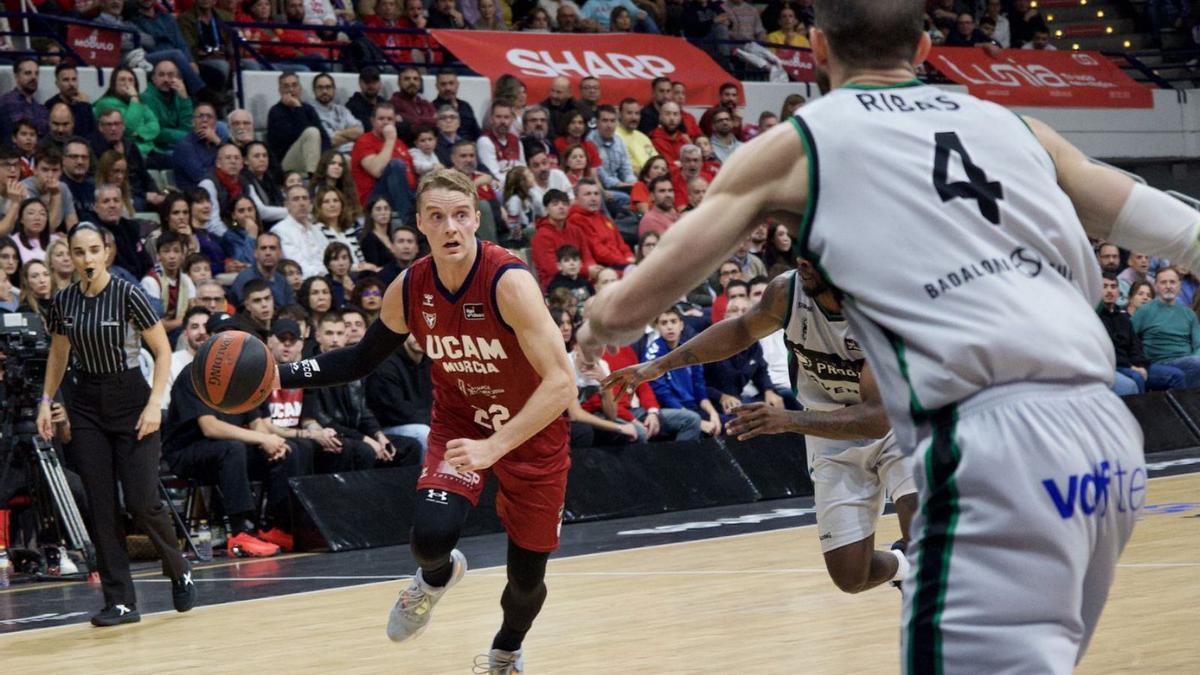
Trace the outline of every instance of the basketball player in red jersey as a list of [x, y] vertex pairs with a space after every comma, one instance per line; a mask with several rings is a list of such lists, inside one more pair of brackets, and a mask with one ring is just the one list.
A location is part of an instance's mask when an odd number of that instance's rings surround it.
[[410, 331], [433, 360], [434, 400], [428, 450], [419, 481], [410, 546], [419, 568], [411, 584], [402, 592], [389, 618], [388, 637], [398, 642], [416, 637], [427, 627], [434, 604], [466, 571], [466, 559], [455, 547], [468, 511], [476, 504], [488, 474], [495, 473], [500, 483], [496, 509], [508, 532], [508, 583], [501, 598], [504, 620], [487, 657], [487, 673], [519, 673], [523, 670], [521, 644], [546, 597], [544, 578], [547, 556], [557, 548], [569, 461], [569, 428], [563, 413], [576, 393], [573, 371], [557, 327], [546, 309], [537, 282], [523, 263], [500, 246], [475, 239], [479, 224], [478, 201], [470, 179], [454, 171], [437, 170], [422, 177], [416, 199], [418, 229], [427, 237], [433, 252], [409, 266], [387, 289], [380, 317], [357, 345], [282, 367], [280, 380], [283, 387], [320, 387], [362, 378], [402, 344]]

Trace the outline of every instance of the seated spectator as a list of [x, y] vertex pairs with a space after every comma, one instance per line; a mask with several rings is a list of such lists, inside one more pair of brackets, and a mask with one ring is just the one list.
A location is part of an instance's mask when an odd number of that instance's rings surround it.
[[142, 105], [156, 120], [159, 131], [149, 146], [139, 146], [149, 166], [158, 169], [166, 169], [172, 167], [172, 158], [176, 145], [192, 132], [193, 105], [175, 64], [167, 59], [156, 64], [151, 75], [151, 82], [141, 94]]
[[[660, 31], [653, 17], [630, 0], [589, 0], [582, 9], [581, 18], [596, 23], [601, 32], [628, 32], [635, 31], [641, 33], [658, 34]], [[619, 14], [618, 10], [623, 10], [630, 20], [628, 25], [614, 27], [614, 20]]]
[[412, 196], [417, 184], [407, 146], [397, 135], [395, 108], [389, 102], [377, 106], [373, 114], [371, 131], [360, 136], [355, 143], [351, 156], [351, 174], [358, 191], [359, 204], [365, 204], [380, 196], [386, 197], [396, 213], [395, 217], [402, 222], [406, 222], [412, 210]]
[[420, 96], [423, 80], [419, 70], [413, 67], [406, 67], [400, 70], [399, 79], [399, 90], [393, 94], [390, 100], [398, 117], [408, 123], [414, 128], [418, 125], [424, 125], [432, 127], [436, 124], [436, 109], [434, 104]]
[[1029, 0], [1015, 0], [1011, 3], [1012, 8], [1008, 15], [1011, 32], [1011, 48], [1022, 48], [1035, 39], [1036, 34], [1040, 32], [1045, 33], [1047, 42], [1049, 37], [1048, 28], [1045, 19]]
[[[638, 177], [638, 181], [634, 185], [630, 193], [631, 201], [631, 207], [636, 213], [644, 215], [651, 209], [653, 200], [649, 186], [653, 181], [660, 177], [665, 176], [675, 180], [670, 171], [668, 161], [660, 156], [654, 156], [643, 165]], [[676, 194], [676, 205], [679, 205], [678, 194]], [[673, 181], [673, 193], [675, 185]]]
[[1117, 371], [1113, 387], [1114, 392], [1121, 396], [1143, 393], [1149, 388], [1157, 390], [1182, 388], [1187, 380], [1182, 370], [1161, 364], [1152, 364], [1144, 355], [1141, 342], [1126, 311], [1117, 305], [1119, 290], [1115, 274], [1104, 271], [1102, 303], [1098, 310], [1099, 316], [1107, 331], [1115, 349]]
[[243, 331], [255, 335], [262, 341], [266, 343], [271, 333], [276, 307], [272, 290], [266, 282], [260, 279], [251, 279], [243, 288], [243, 299], [235, 318], [238, 328]]
[[287, 205], [289, 216], [270, 230], [279, 236], [283, 255], [299, 264], [305, 278], [324, 275], [323, 253], [328, 242], [319, 225], [311, 221], [312, 205], [307, 188], [300, 186], [294, 186], [287, 191]]
[[520, 138], [527, 161], [531, 161], [533, 156], [539, 152], [547, 153], [550, 168], [559, 168], [559, 152], [550, 130], [549, 112], [539, 104], [526, 108], [522, 120], [524, 134]]
[[[315, 276], [305, 278], [297, 294], [298, 302], [303, 309], [308, 312], [309, 318], [310, 337], [309, 341], [311, 350], [306, 348], [305, 356], [309, 356], [316, 351], [317, 344], [315, 337], [319, 323], [323, 316], [333, 310], [332, 301], [332, 289], [328, 281], [322, 276]], [[340, 329], [344, 331], [344, 326]]]
[[570, 205], [570, 197], [562, 190], [550, 190], [543, 196], [543, 205], [546, 215], [537, 222], [537, 228], [531, 243], [531, 261], [537, 274], [540, 285], [545, 292], [558, 271], [557, 253], [563, 246], [570, 245], [580, 251], [582, 268], [589, 278], [593, 271], [599, 268], [592, 257], [585, 234], [578, 227], [567, 223], [567, 216]]
[[48, 231], [68, 232], [79, 221], [72, 192], [67, 184], [62, 181], [62, 155], [55, 149], [51, 147], [38, 150], [35, 156], [35, 170], [34, 175], [21, 181], [21, 185], [28, 197], [41, 199], [48, 213]]
[[[721, 417], [708, 398], [703, 365], [695, 365], [672, 371], [651, 382], [655, 396], [663, 410], [689, 410], [701, 417], [700, 428], [701, 433], [711, 436], [719, 435], [722, 427]], [[656, 319], [655, 326], [660, 336], [650, 341], [647, 346], [642, 360], [647, 361], [662, 357], [674, 350], [683, 342], [684, 320], [678, 309], [670, 308]]]
[[334, 102], [336, 87], [333, 77], [327, 73], [320, 73], [312, 80], [314, 102], [313, 106], [332, 147], [342, 154], [350, 152], [354, 142], [363, 132], [364, 128], [361, 123], [346, 106]]
[[[201, 103], [193, 104], [192, 132], [178, 142], [173, 153], [174, 179], [176, 187], [184, 192], [191, 192], [210, 173], [215, 165], [217, 150], [223, 141], [216, 131], [217, 118], [215, 109], [210, 103]], [[105, 118], [101, 117], [100, 124], [103, 133], [105, 125]]]
[[39, 146], [39, 136], [32, 122], [21, 120], [15, 123], [13, 133], [10, 140], [13, 146], [18, 150], [21, 163], [20, 167], [21, 171], [20, 177], [25, 178], [33, 176], [34, 156]]
[[[766, 35], [765, 41], [772, 44], [804, 49], [809, 49], [811, 45], [808, 38], [808, 31], [806, 26], [800, 22], [795, 8], [789, 5], [785, 5], [779, 10], [778, 19], [779, 29]], [[786, 59], [792, 51], [772, 46], [772, 51], [781, 57]]]
[[[191, 205], [191, 228], [199, 247], [199, 251], [210, 263], [212, 273], [216, 278], [225, 273], [225, 254], [221, 242], [221, 238], [210, 226], [213, 222], [215, 209], [208, 192], [201, 188], [197, 188], [191, 192], [189, 196]], [[220, 218], [214, 218], [218, 223]]]
[[362, 215], [363, 209], [358, 200], [357, 189], [348, 167], [349, 161], [346, 156], [331, 148], [323, 154], [309, 183], [310, 191], [315, 194], [325, 189], [336, 189], [344, 199], [351, 218], [356, 219]]
[[[227, 303], [223, 286], [213, 279], [211, 271], [211, 264], [206, 257], [199, 253], [189, 253], [185, 259], [183, 269], [185, 273], [191, 279], [197, 290], [196, 302], [208, 308], [213, 312], [223, 312], [232, 313], [234, 308]], [[206, 293], [206, 288], [216, 291]]]
[[[440, 112], [444, 106], [448, 106], [458, 114], [459, 120], [458, 132], [464, 137], [475, 142], [482, 132], [471, 105], [458, 97], [459, 85], [458, 75], [452, 71], [439, 71], [436, 76], [436, 88], [439, 95], [432, 102], [433, 107]], [[463, 3], [464, 13], [467, 14], [467, 3]], [[495, 0], [483, 0], [492, 4]]]
[[170, 393], [178, 376], [191, 364], [197, 351], [202, 347], [209, 337], [207, 330], [207, 322], [211, 315], [210, 310], [202, 305], [194, 305], [189, 307], [183, 317], [182, 330], [182, 339], [178, 348], [172, 353], [169, 384], [163, 406], [164, 411], [170, 408]]
[[129, 179], [128, 162], [124, 156], [113, 150], [108, 150], [99, 157], [95, 167], [96, 182], [102, 184], [110, 184], [118, 186], [121, 190], [123, 209], [122, 215], [126, 217], [132, 217], [147, 205], [140, 195], [135, 195]]
[[562, 168], [572, 187], [577, 186], [580, 180], [587, 179], [599, 183], [597, 171], [590, 163], [587, 150], [582, 145], [571, 145], [562, 152]]
[[262, 231], [256, 236], [254, 254], [254, 264], [241, 271], [230, 286], [229, 293], [236, 303], [242, 301], [246, 284], [252, 280], [262, 280], [272, 290], [275, 306], [281, 306], [295, 303], [294, 293], [279, 267], [281, 252], [280, 236], [275, 232]]
[[[379, 70], [373, 66], [367, 66], [360, 71], [358, 77], [359, 91], [354, 93], [347, 102], [346, 106], [361, 123], [364, 130], [372, 127], [371, 119], [375, 106], [388, 100], [382, 95], [382, 83]], [[371, 33], [367, 38], [373, 41], [379, 36]], [[378, 15], [373, 15], [363, 18], [365, 22], [376, 17]], [[392, 3], [393, 11], [395, 7], [395, 0], [386, 0]]]
[[462, 0], [461, 5], [464, 17], [470, 26], [476, 30], [485, 31], [505, 31], [509, 29], [503, 13], [500, 9], [500, 4], [494, 0]]
[[[92, 135], [96, 130], [95, 118], [92, 107], [88, 99], [79, 89], [77, 65], [69, 62], [64, 62], [55, 67], [55, 82], [58, 93], [45, 101], [45, 107], [48, 111], [53, 112], [53, 108], [60, 103], [66, 105], [71, 111], [74, 124], [73, 134], [80, 137], [86, 138]], [[14, 76], [20, 76], [14, 65]], [[4, 123], [0, 122], [1, 129]]]
[[1128, 267], [1118, 275], [1118, 280], [1129, 286], [1138, 281], [1145, 281], [1152, 284], [1156, 281], [1154, 275], [1150, 274], [1150, 259], [1149, 255], [1138, 252], [1130, 252], [1127, 263]]
[[315, 108], [301, 100], [302, 90], [297, 74], [286, 72], [280, 75], [278, 82], [279, 101], [269, 109], [266, 141], [272, 157], [284, 171], [299, 171], [307, 175], [314, 173], [322, 153], [330, 147], [330, 139]]
[[315, 199], [317, 214], [315, 218], [328, 243], [340, 243], [348, 248], [353, 272], [368, 271], [378, 271], [375, 266], [363, 261], [360, 243], [360, 231], [346, 205], [346, 199], [337, 189], [325, 187], [318, 189]]
[[667, 101], [660, 107], [659, 116], [659, 126], [652, 131], [649, 136], [657, 153], [665, 158], [671, 165], [679, 162], [681, 148], [692, 143], [690, 138], [681, 127], [680, 107], [673, 101]]
[[568, 354], [573, 366], [578, 397], [570, 402], [566, 412], [571, 424], [571, 447], [576, 448], [598, 446], [613, 446], [644, 442], [649, 438], [649, 432], [627, 407], [623, 410], [618, 407], [612, 391], [600, 388], [600, 382], [608, 373], [607, 365], [602, 359], [589, 367], [584, 365], [574, 341], [574, 321], [569, 311], [551, 307], [551, 315], [559, 325], [564, 339], [570, 350]]
[[142, 32], [142, 48], [147, 52], [145, 60], [156, 66], [166, 60], [171, 62], [176, 66], [176, 71], [193, 96], [205, 88], [204, 82], [198, 75], [198, 68], [190, 55], [191, 48], [180, 28], [179, 19], [156, 0], [136, 0], [137, 11], [129, 21]]
[[673, 87], [670, 79], [660, 76], [651, 81], [651, 90], [652, 98], [645, 106], [640, 108], [640, 116], [637, 126], [638, 130], [649, 136], [660, 126], [660, 114], [662, 105], [673, 100]]
[[131, 283], [137, 284], [140, 277], [145, 275], [151, 267], [151, 259], [142, 242], [140, 224], [121, 215], [124, 209], [120, 188], [110, 184], [104, 184], [96, 187], [96, 205], [97, 225], [113, 234], [115, 245], [114, 252], [116, 264], [132, 275]]
[[729, 39], [745, 41], [762, 41], [766, 39], [767, 34], [762, 22], [758, 9], [744, 0], [726, 0], [725, 11], [728, 21]]
[[436, 153], [437, 143], [436, 133], [432, 127], [425, 125], [419, 125], [414, 128], [415, 147], [409, 150], [412, 158], [414, 170], [418, 177], [435, 169], [447, 168], [440, 161]]
[[579, 228], [586, 239], [593, 259], [598, 264], [621, 270], [634, 261], [633, 255], [613, 221], [603, 213], [600, 189], [596, 182], [585, 178], [578, 183], [576, 201], [570, 208], [567, 219], [568, 224]]
[[[35, 196], [24, 200], [15, 209], [17, 216], [17, 223], [12, 240], [16, 245], [22, 265], [35, 261], [44, 261], [52, 237], [48, 223], [48, 211], [44, 202]], [[55, 233], [53, 239], [62, 238], [61, 234]]]
[[432, 403], [431, 362], [414, 337], [409, 336], [402, 348], [397, 350], [365, 379], [366, 404], [383, 428], [384, 435], [391, 437], [406, 437], [414, 440], [419, 446], [422, 460], [427, 449]]
[[[62, 183], [68, 187], [80, 221], [90, 221], [94, 219], [95, 184], [91, 174], [91, 148], [83, 138], [74, 137], [66, 143], [63, 158], [63, 168]], [[0, 164], [4, 161], [0, 155]], [[4, 191], [0, 186], [0, 194]]]
[[324, 255], [324, 263], [327, 271], [325, 278], [329, 283], [333, 293], [332, 305], [336, 310], [343, 307], [354, 288], [354, 280], [350, 270], [352, 264], [350, 249], [343, 242], [333, 241], [326, 247]]
[[21, 162], [19, 150], [10, 145], [0, 144], [0, 236], [7, 236], [12, 232], [17, 221], [17, 206], [28, 197], [28, 190], [21, 182]]
[[391, 250], [391, 240], [392, 210], [386, 199], [378, 197], [367, 206], [366, 218], [360, 238], [360, 246], [364, 261], [381, 268], [395, 260], [394, 255]]
[[187, 273], [187, 258], [190, 254], [199, 252], [199, 244], [191, 228], [191, 211], [190, 198], [180, 192], [170, 191], [163, 202], [158, 208], [160, 227], [148, 236], [146, 242], [148, 248], [156, 251], [156, 241], [159, 236], [168, 231], [175, 233], [179, 238], [183, 249], [184, 261], [182, 266], [183, 272]]
[[526, 156], [519, 138], [510, 131], [515, 117], [512, 103], [505, 100], [498, 100], [493, 102], [490, 110], [488, 127], [477, 141], [479, 163], [499, 181], [503, 181], [508, 170], [516, 166], [526, 166]]
[[551, 166], [550, 157], [547, 153], [534, 150], [534, 154], [529, 156], [529, 168], [534, 178], [534, 185], [529, 192], [535, 208], [535, 214], [539, 217], [545, 216], [545, 211], [537, 208], [539, 204], [544, 204], [544, 198], [551, 190], [558, 190], [570, 196], [574, 194], [574, 187], [570, 180], [564, 172]]
[[149, 270], [141, 280], [141, 287], [149, 297], [159, 299], [162, 309], [160, 316], [165, 329], [170, 337], [183, 325], [185, 315], [191, 306], [192, 299], [196, 297], [196, 289], [192, 281], [182, 270], [184, 259], [184, 244], [180, 237], [173, 232], [168, 231], [159, 236], [155, 244], [157, 251], [157, 264]]
[[215, 235], [219, 237], [225, 236], [226, 225], [221, 219], [221, 214], [230, 211], [234, 200], [242, 195], [242, 175], [244, 167], [244, 160], [240, 149], [232, 143], [224, 143], [219, 146], [214, 163], [205, 177], [199, 182], [198, 187], [208, 193], [210, 202], [215, 206], [206, 227]]
[[[718, 110], [723, 109], [731, 115], [734, 122], [733, 132], [736, 137], [744, 140], [744, 134], [738, 113], [739, 95], [739, 85], [735, 82], [726, 82], [720, 86], [718, 104], [706, 111], [701, 117], [699, 125], [702, 132], [711, 138], [713, 131], [712, 119]], [[792, 115], [790, 111], [780, 115], [781, 118], [786, 118]], [[785, 111], [787, 106], [787, 101], [791, 99], [790, 95], [785, 101]], [[797, 95], [798, 100], [803, 101], [803, 97]]]
[[260, 219], [268, 225], [272, 225], [286, 218], [288, 214], [283, 193], [274, 174], [271, 170], [268, 147], [264, 142], [255, 140], [243, 146], [244, 168], [240, 177], [244, 194], [248, 195], [255, 205]]
[[39, 148], [54, 148], [61, 153], [65, 148], [65, 144], [75, 133], [75, 125], [73, 115], [69, 106], [64, 103], [58, 103], [48, 106], [50, 112], [50, 134], [40, 140]]
[[[195, 0], [193, 7], [178, 16], [178, 24], [181, 32], [190, 49], [190, 56], [200, 69], [200, 75], [207, 87], [216, 92], [225, 92], [231, 71], [232, 44], [227, 25], [234, 18], [229, 11], [215, 7], [215, 0]], [[181, 70], [187, 66], [178, 64]]]
[[524, 20], [515, 26], [515, 29], [523, 32], [546, 33], [550, 32], [551, 24], [551, 20], [549, 12], [541, 7], [535, 7], [525, 16]]
[[615, 108], [609, 105], [601, 105], [596, 108], [596, 126], [587, 137], [599, 153], [601, 160], [598, 172], [602, 187], [607, 191], [619, 190], [628, 191], [632, 189], [636, 181], [624, 141], [616, 134], [618, 114]]
[[672, 81], [672, 91], [671, 100], [675, 102], [680, 108], [681, 120], [681, 128], [690, 138], [695, 139], [702, 134], [696, 118], [689, 112], [685, 108], [687, 97], [687, 93], [686, 84], [680, 81]]
[[[770, 407], [784, 408], [783, 398], [776, 392], [760, 345], [756, 343], [750, 347], [729, 358], [704, 365], [704, 373], [709, 399], [721, 414], [723, 422], [731, 419], [733, 410], [746, 402], [766, 402]], [[748, 289], [746, 296], [731, 297], [727, 303], [724, 319], [734, 319], [741, 317], [749, 310]], [[758, 394], [752, 397], [743, 397], [743, 391], [751, 384]]]
[[994, 45], [994, 41], [978, 28], [974, 17], [971, 13], [963, 12], [956, 17], [954, 29], [948, 33], [945, 42], [945, 46], [960, 47], [972, 47], [978, 45]]
[[669, 176], [663, 175], [652, 180], [650, 187], [653, 206], [641, 219], [638, 226], [639, 238], [649, 232], [654, 232], [661, 235], [681, 217], [675, 207], [675, 198], [672, 180]]
[[1181, 273], [1173, 267], [1159, 270], [1155, 280], [1157, 299], [1140, 307], [1132, 317], [1133, 328], [1142, 342], [1145, 355], [1152, 364], [1175, 367], [1184, 372], [1188, 389], [1200, 386], [1200, 324], [1195, 313], [1188, 307], [1177, 303]]
[[232, 200], [229, 208], [223, 211], [221, 217], [227, 228], [221, 239], [222, 246], [227, 257], [226, 264], [228, 272], [239, 273], [255, 264], [255, 242], [258, 235], [264, 229], [253, 200], [244, 193]]
[[395, 259], [383, 266], [377, 276], [384, 285], [389, 285], [399, 274], [416, 260], [420, 253], [419, 238], [417, 230], [413, 226], [403, 225], [396, 228], [391, 235], [391, 252]]
[[1050, 43], [1050, 31], [1043, 29], [1039, 29], [1034, 32], [1032, 39], [1023, 46], [1021, 49], [1030, 50], [1057, 51], [1057, 47]]
[[1153, 283], [1142, 280], [1134, 282], [1129, 288], [1128, 301], [1126, 308], [1131, 317], [1134, 316], [1138, 308], [1155, 299], [1155, 292]]
[[712, 116], [713, 134], [710, 140], [715, 159], [723, 163], [742, 143], [734, 134], [732, 116], [728, 111], [721, 109]]
[[619, 109], [619, 123], [615, 133], [624, 143], [629, 159], [631, 167], [634, 172], [640, 172], [646, 162], [658, 154], [654, 147], [653, 142], [639, 128], [641, 113], [641, 106], [634, 98], [627, 98], [621, 101]]
[[556, 250], [557, 274], [552, 278], [546, 292], [551, 293], [558, 288], [564, 288], [571, 292], [580, 307], [594, 294], [595, 290], [586, 277], [582, 276], [582, 254], [578, 248], [570, 244], [565, 244]]
[[[231, 553], [236, 549], [249, 556], [269, 556], [278, 553], [281, 547], [275, 542], [287, 540], [290, 526], [288, 479], [299, 474], [299, 457], [282, 438], [270, 432], [263, 422], [260, 408], [238, 414], [225, 413], [205, 405], [195, 391], [191, 377], [178, 377], [171, 391], [171, 403], [164, 427], [163, 456], [174, 474], [219, 487], [229, 526], [228, 546]], [[263, 480], [267, 496], [267, 519], [260, 525], [255, 525], [256, 511], [250, 484], [251, 477]], [[208, 333], [213, 334], [236, 327], [230, 315], [216, 314], [208, 320]]]
[[452, 165], [451, 154], [452, 147], [458, 142], [464, 140], [474, 143], [476, 139], [471, 139], [460, 132], [460, 114], [453, 108], [449, 106], [442, 106], [439, 110], [437, 116], [437, 131], [435, 152], [439, 162], [445, 166]]
[[698, 207], [706, 194], [709, 182], [700, 176], [687, 181], [687, 205], [683, 212], [691, 211]]
[[[295, 261], [285, 258], [280, 261], [279, 266], [280, 273], [283, 274], [289, 286], [293, 291], [297, 299], [297, 303], [285, 307], [294, 307], [301, 311], [305, 311], [303, 307], [299, 304], [299, 294], [302, 288], [302, 284], [305, 279], [300, 265]], [[302, 326], [307, 337], [306, 323]]]
[[516, 167], [509, 172], [505, 183], [502, 198], [507, 219], [507, 228], [502, 237], [506, 246], [519, 248], [532, 236], [534, 224], [537, 218], [532, 196], [532, 190], [536, 184], [532, 171], [525, 167]]
[[[95, 158], [100, 158], [109, 150], [115, 151], [124, 158], [127, 164], [127, 174], [132, 191], [138, 201], [152, 207], [160, 205], [163, 199], [163, 195], [147, 171], [145, 161], [136, 143], [125, 138], [125, 124], [121, 113], [114, 108], [101, 113], [98, 117], [99, 133], [89, 141]], [[199, 167], [197, 175], [202, 177], [211, 166], [211, 162], [215, 155], [215, 145], [212, 153], [208, 153], [209, 164], [205, 167]], [[187, 176], [180, 173], [177, 166], [175, 181], [177, 186], [185, 184]], [[193, 136], [189, 136], [180, 144], [181, 149]]]
[[577, 5], [572, 2], [562, 2], [556, 11], [555, 31], [561, 33], [595, 33], [600, 31], [599, 27], [595, 22], [582, 19]]
[[[302, 415], [305, 429], [332, 429], [335, 433], [332, 440], [340, 443], [342, 451], [352, 456], [350, 470], [370, 469], [374, 466], [398, 466], [402, 463], [415, 463], [417, 453], [397, 453], [397, 447], [385, 433], [367, 403], [364, 380], [349, 384], [310, 390], [305, 395], [305, 407]], [[345, 326], [342, 315], [334, 310], [323, 315], [317, 323], [316, 340], [320, 352], [327, 352], [345, 346]]]
[[[774, 390], [782, 399], [786, 410], [801, 410], [802, 406], [797, 399], [792, 388], [790, 363], [791, 351], [786, 344], [784, 334], [783, 328], [759, 340], [758, 345], [762, 348], [763, 358], [767, 362], [768, 375]], [[769, 280], [763, 277], [755, 277], [749, 281], [749, 301], [751, 309], [759, 304], [769, 284]], [[752, 384], [742, 391], [742, 395], [761, 393]]]

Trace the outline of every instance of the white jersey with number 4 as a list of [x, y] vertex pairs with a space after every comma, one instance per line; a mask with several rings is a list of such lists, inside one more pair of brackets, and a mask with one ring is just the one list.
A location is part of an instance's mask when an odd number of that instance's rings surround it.
[[799, 110], [791, 122], [805, 144], [809, 162], [810, 199], [795, 244], [843, 294], [846, 314], [879, 381], [901, 446], [911, 453], [930, 413], [1000, 384], [1033, 381], [1067, 383], [1111, 382], [1115, 366], [1112, 345], [1093, 308], [1100, 295], [1100, 274], [1087, 237], [1067, 195], [1058, 186], [1053, 161], [1021, 119], [1001, 106], [914, 82], [887, 88], [844, 87]]

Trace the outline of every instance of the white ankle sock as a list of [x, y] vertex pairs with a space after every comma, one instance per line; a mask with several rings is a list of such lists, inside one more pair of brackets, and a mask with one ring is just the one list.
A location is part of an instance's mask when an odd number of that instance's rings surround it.
[[896, 549], [889, 550], [898, 560], [898, 565], [896, 573], [892, 579], [898, 581], [902, 581], [908, 574], [910, 570], [910, 565], [904, 552]]

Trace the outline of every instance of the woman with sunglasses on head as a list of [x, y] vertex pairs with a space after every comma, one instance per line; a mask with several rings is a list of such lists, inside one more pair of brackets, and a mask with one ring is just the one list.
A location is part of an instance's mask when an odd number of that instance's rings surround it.
[[[53, 437], [51, 402], [71, 365], [66, 401], [73, 436], [66, 453], [82, 477], [90, 506], [89, 528], [95, 545], [105, 607], [90, 619], [96, 627], [139, 622], [136, 593], [131, 576], [121, 509], [117, 498], [119, 482], [126, 512], [149, 537], [163, 562], [163, 570], [172, 581], [172, 600], [176, 611], [187, 611], [195, 605], [196, 593], [190, 566], [177, 548], [176, 533], [156, 488], [161, 454], [159, 430], [172, 353], [162, 324], [141, 288], [111, 275], [106, 266], [108, 247], [98, 227], [84, 223], [73, 229], [67, 243], [80, 280], [54, 297], [47, 327], [52, 339], [37, 421], [38, 431], [47, 441]], [[153, 387], [148, 386], [138, 367], [140, 346], [143, 339], [154, 356]]]

